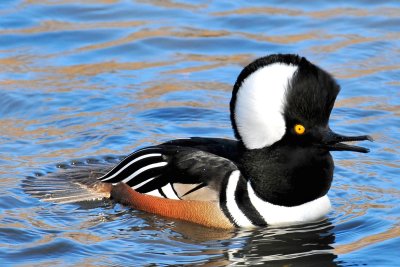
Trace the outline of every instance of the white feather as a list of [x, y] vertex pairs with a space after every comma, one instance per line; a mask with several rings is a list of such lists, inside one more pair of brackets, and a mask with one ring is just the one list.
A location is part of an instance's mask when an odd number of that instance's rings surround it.
[[135, 190], [136, 190], [141, 187], [148, 183], [149, 182], [155, 179], [157, 177], [153, 177], [151, 178], [150, 178], [134, 186], [131, 187]]
[[235, 108], [235, 121], [240, 135], [245, 145], [249, 149], [257, 149], [271, 145], [282, 138], [286, 129], [285, 121], [283, 116], [285, 93], [289, 83], [298, 67], [281, 63], [275, 63], [261, 68], [253, 73], [243, 81], [241, 86], [237, 93]]
[[123, 180], [122, 181], [123, 183], [127, 183], [132, 179], [141, 173], [145, 171], [150, 169], [164, 166], [168, 164], [167, 162], [157, 162], [159, 163], [154, 163], [141, 168]]
[[306, 203], [298, 206], [288, 207], [276, 205], [272, 204], [261, 199], [256, 195], [249, 181], [248, 183], [248, 194], [251, 202], [253, 206], [257, 209], [264, 219], [269, 225], [281, 225], [306, 222], [313, 221], [320, 219], [324, 216], [330, 211], [331, 207], [330, 201], [327, 195]]
[[172, 199], [179, 200], [179, 198], [175, 193], [173, 189], [171, 184], [169, 182], [168, 184], [161, 188], [161, 189], [164, 193], [168, 199]]
[[240, 173], [238, 170], [232, 172], [229, 178], [226, 190], [226, 205], [229, 212], [237, 225], [241, 227], [250, 227], [254, 226], [251, 222], [240, 209], [237, 204], [235, 198], [235, 194], [237, 185], [239, 181]]
[[124, 170], [134, 163], [140, 160], [150, 157], [157, 157], [162, 155], [159, 153], [152, 153], [150, 154], [146, 154], [134, 159], [134, 160], [131, 161], [124, 166], [114, 174], [111, 176], [105, 179], [104, 180], [100, 178], [103, 182], [110, 180], [119, 174]]

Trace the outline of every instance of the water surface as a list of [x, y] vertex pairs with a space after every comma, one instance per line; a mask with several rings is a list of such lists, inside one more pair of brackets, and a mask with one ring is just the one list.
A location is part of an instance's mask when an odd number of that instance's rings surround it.
[[[400, 4], [396, 1], [285, 1], [180, 1], [115, 1], [111, 0], [67, 1], [7, 0], [0, 3], [0, 261], [2, 266], [36, 266], [173, 265], [238, 266], [264, 264], [275, 266], [395, 266], [400, 260], [400, 184], [399, 180], [400, 70], [399, 47]], [[333, 187], [329, 193], [334, 209], [324, 221], [301, 226], [229, 231], [214, 230], [133, 210], [109, 201], [60, 205], [43, 202], [25, 193], [22, 187], [23, 180], [90, 161], [107, 161], [129, 153], [136, 148], [174, 138], [191, 136], [234, 137], [229, 122], [228, 107], [232, 85], [242, 67], [258, 56], [279, 52], [301, 54], [335, 75], [342, 87], [331, 120], [331, 127], [342, 134], [371, 134], [376, 142], [365, 144], [371, 148], [371, 154], [333, 153], [336, 165]]]

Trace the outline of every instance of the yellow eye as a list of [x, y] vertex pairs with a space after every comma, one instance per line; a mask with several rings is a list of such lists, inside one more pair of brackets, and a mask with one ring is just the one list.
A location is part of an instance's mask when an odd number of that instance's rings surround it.
[[300, 124], [296, 124], [294, 127], [294, 130], [296, 134], [300, 135], [304, 134], [305, 130], [305, 127], [304, 126]]

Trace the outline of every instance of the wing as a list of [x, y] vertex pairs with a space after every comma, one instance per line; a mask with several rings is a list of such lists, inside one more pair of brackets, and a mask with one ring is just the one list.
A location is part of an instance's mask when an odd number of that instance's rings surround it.
[[211, 153], [218, 156], [228, 159], [234, 162], [238, 159], [240, 154], [243, 147], [240, 142], [236, 140], [217, 138], [190, 137], [192, 138], [171, 140], [161, 145], [173, 145], [183, 147], [188, 147], [192, 148]]
[[233, 162], [227, 159], [205, 151], [190, 147], [185, 147], [168, 144], [163, 144], [158, 146], [148, 147], [137, 151], [131, 154], [122, 161], [107, 174], [98, 179], [108, 183], [116, 183], [120, 182], [125, 183], [138, 192], [150, 195], [172, 199], [195, 200], [218, 201], [222, 181], [228, 175], [237, 168]]

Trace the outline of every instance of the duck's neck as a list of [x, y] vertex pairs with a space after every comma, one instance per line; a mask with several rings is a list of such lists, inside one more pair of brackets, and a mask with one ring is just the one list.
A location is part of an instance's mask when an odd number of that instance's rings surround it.
[[334, 165], [330, 153], [326, 151], [322, 151], [317, 148], [309, 148], [282, 146], [275, 146], [254, 150], [244, 150], [240, 165], [240, 169], [244, 176], [249, 180], [256, 194], [263, 200], [276, 205], [293, 207], [300, 205], [316, 199], [325, 195], [328, 191], [331, 185], [333, 174]]

